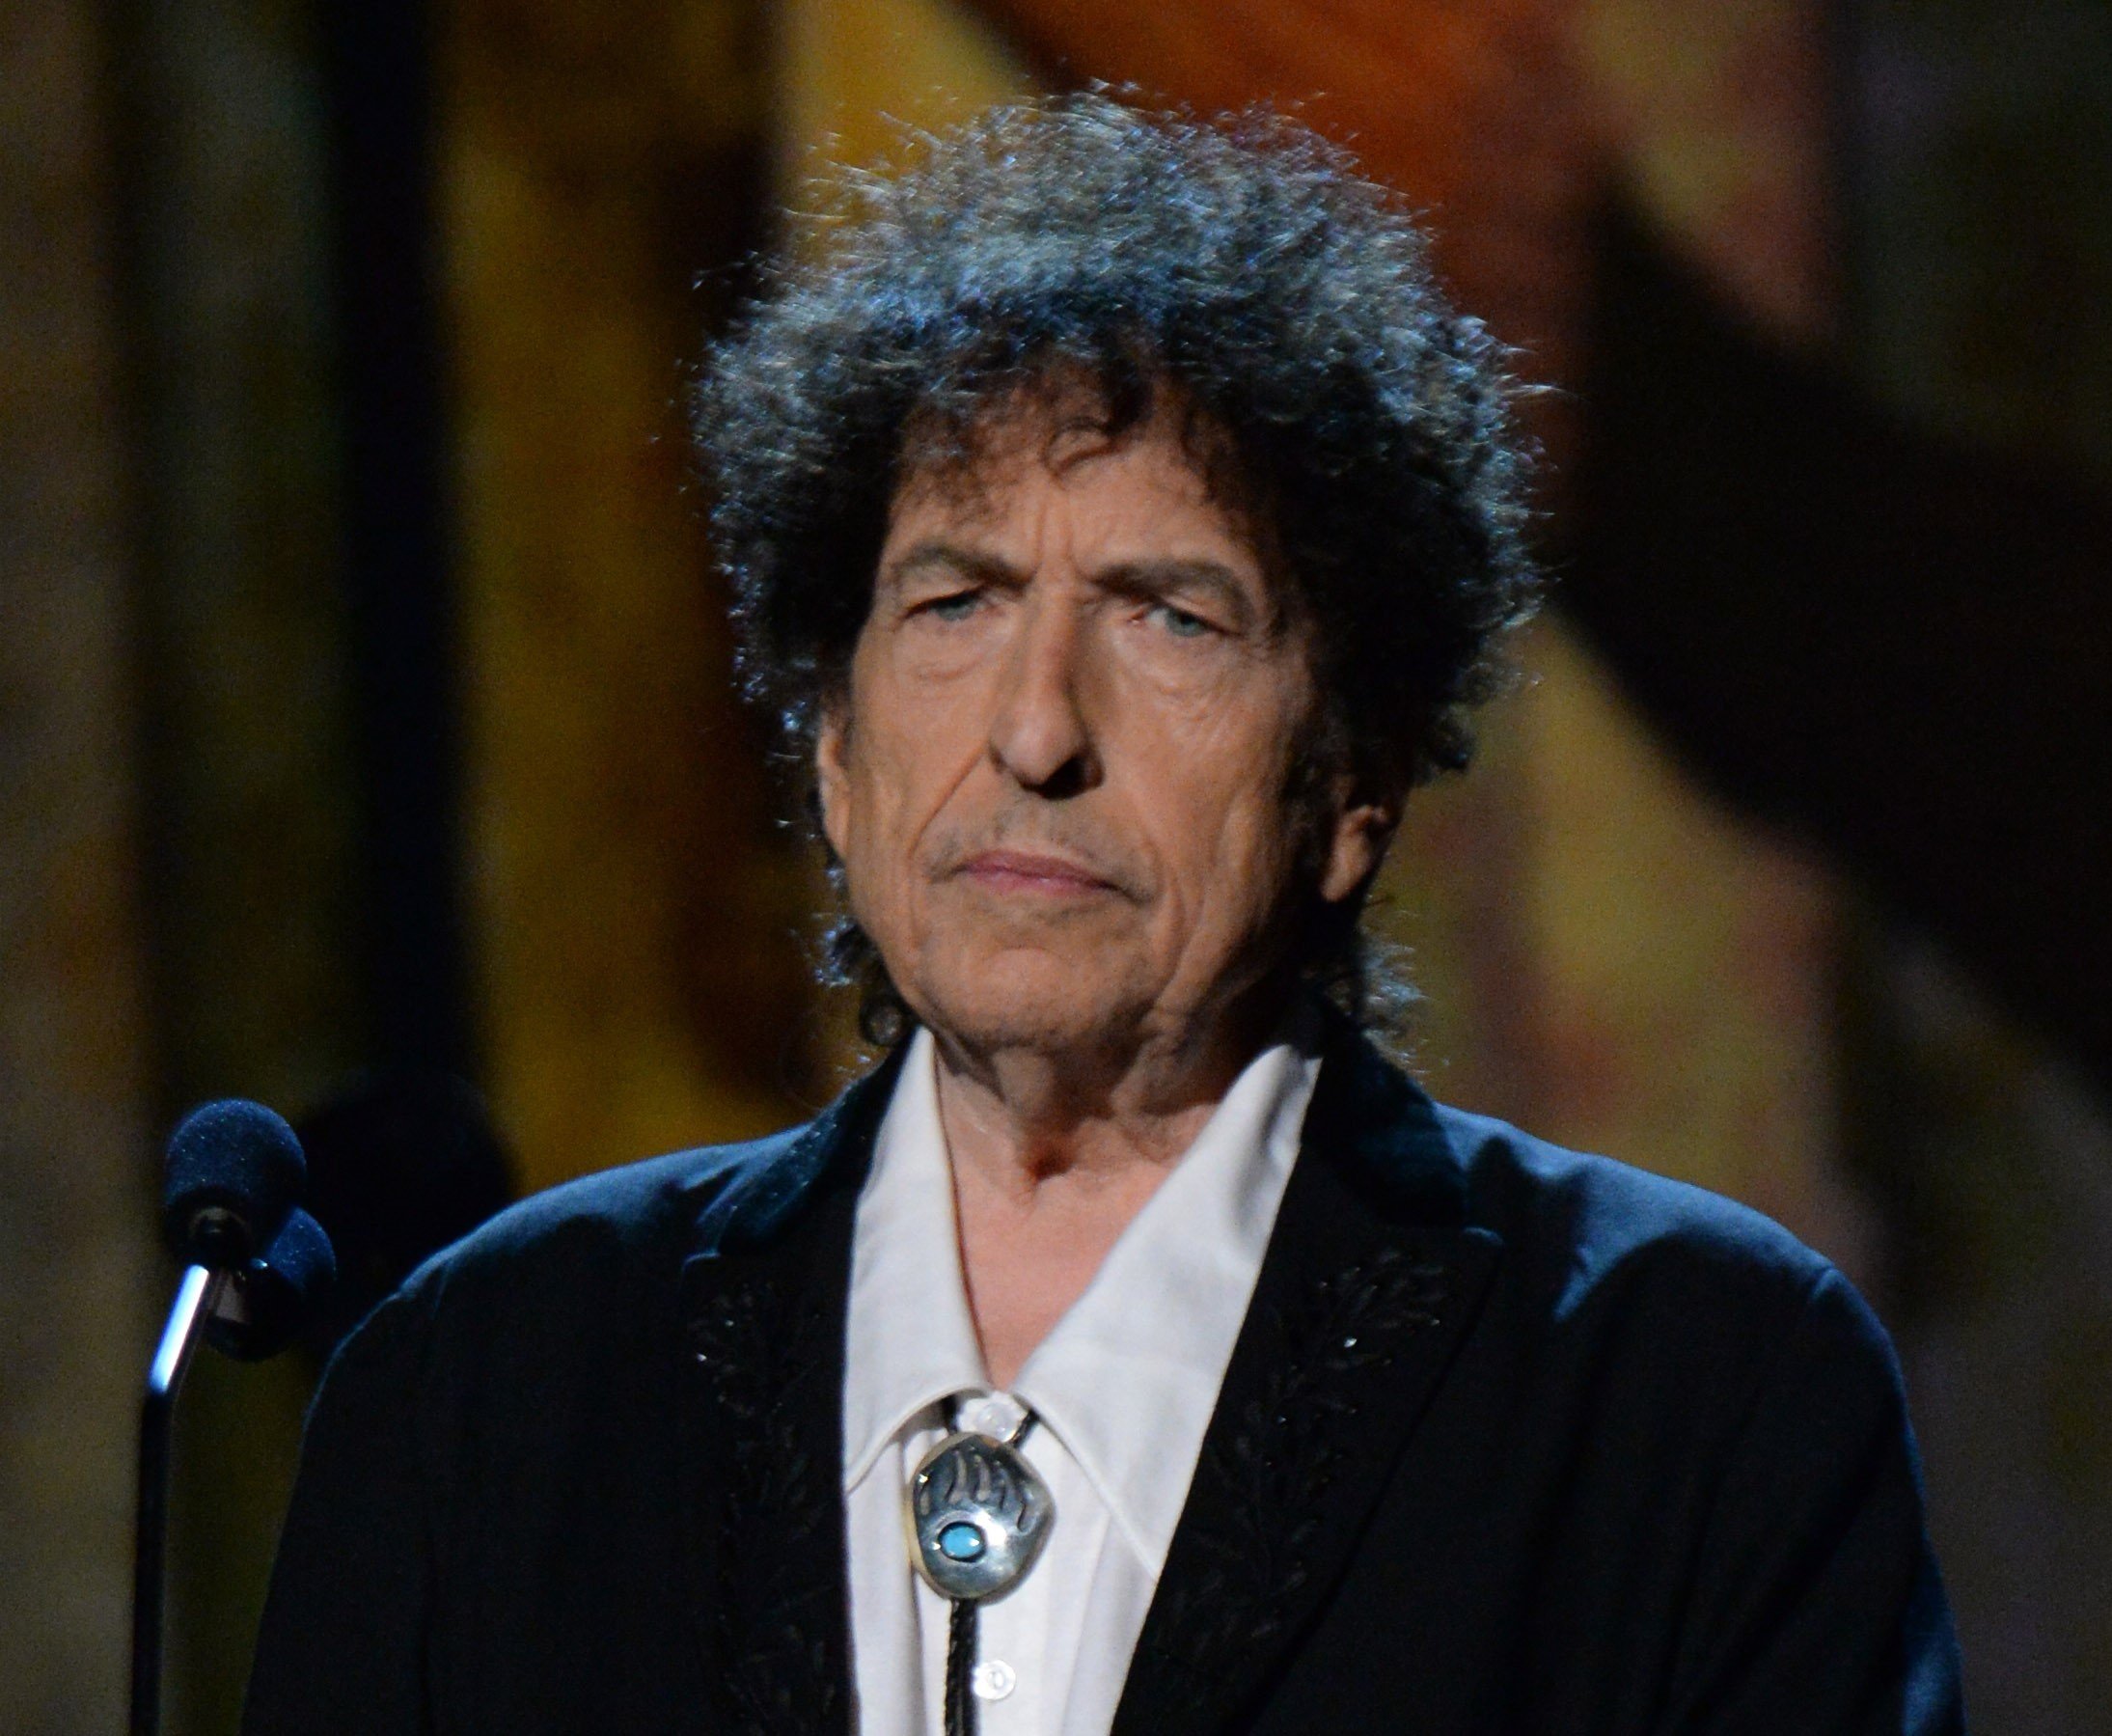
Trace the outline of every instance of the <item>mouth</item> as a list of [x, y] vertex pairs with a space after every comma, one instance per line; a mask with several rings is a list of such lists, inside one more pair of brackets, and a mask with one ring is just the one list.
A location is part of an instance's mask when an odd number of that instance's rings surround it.
[[1066, 899], [1085, 897], [1117, 891], [1111, 882], [1089, 868], [1067, 858], [1036, 852], [998, 849], [979, 852], [964, 860], [954, 870], [955, 875], [983, 890], [1002, 895]]

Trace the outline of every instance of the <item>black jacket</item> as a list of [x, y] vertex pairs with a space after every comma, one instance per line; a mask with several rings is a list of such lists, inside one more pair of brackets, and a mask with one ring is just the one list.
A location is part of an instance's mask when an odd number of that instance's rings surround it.
[[[1122, 1736], [1218, 1732], [1708, 1732], [1714, 1736], [1930, 1736], [1961, 1728], [1954, 1640], [1930, 1549], [1897, 1368], [1882, 1330], [1836, 1271], [1766, 1219], [1712, 1196], [1440, 1107], [1346, 1032], [1324, 1063], [1300, 1155], [1114, 1722]], [[425, 1267], [343, 1347], [315, 1405], [260, 1643], [245, 1726], [252, 1733], [837, 1732], [853, 1727], [840, 1472], [844, 1320], [853, 1207], [893, 1071], [883, 1067], [809, 1126], [754, 1144], [678, 1154], [590, 1178], [525, 1201]]]

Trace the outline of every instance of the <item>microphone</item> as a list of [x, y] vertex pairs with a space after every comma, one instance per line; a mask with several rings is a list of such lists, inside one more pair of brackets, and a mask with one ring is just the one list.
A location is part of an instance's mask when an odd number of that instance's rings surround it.
[[263, 1361], [286, 1349], [312, 1323], [336, 1280], [337, 1270], [332, 1243], [320, 1225], [306, 1210], [292, 1209], [262, 1254], [228, 1273], [228, 1281], [212, 1303], [206, 1330], [206, 1340], [224, 1354], [241, 1361]]
[[268, 1249], [290, 1212], [305, 1180], [305, 1163], [299, 1143], [286, 1120], [262, 1105], [237, 1098], [206, 1103], [184, 1118], [167, 1144], [162, 1223], [166, 1242], [180, 1263], [217, 1270], [242, 1267]]
[[143, 1392], [138, 1453], [129, 1732], [134, 1736], [159, 1736], [169, 1462], [175, 1403], [201, 1335], [231, 1355], [253, 1361], [270, 1356], [289, 1342], [336, 1273], [328, 1237], [314, 1218], [294, 1207], [307, 1169], [299, 1142], [284, 1118], [256, 1102], [230, 1099], [206, 1103], [184, 1118], [167, 1144], [162, 1223], [169, 1248], [185, 1267]]

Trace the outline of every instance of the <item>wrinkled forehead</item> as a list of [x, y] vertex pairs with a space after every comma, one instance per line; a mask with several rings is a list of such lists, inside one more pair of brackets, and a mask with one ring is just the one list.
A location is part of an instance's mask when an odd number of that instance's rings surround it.
[[1275, 544], [1232, 433], [1174, 381], [1146, 378], [1117, 390], [1074, 368], [1055, 370], [962, 405], [923, 405], [905, 423], [889, 511], [891, 523], [908, 508], [942, 505], [950, 515], [970, 520], [1000, 511], [1007, 488], [1036, 467], [1061, 478], [1135, 443], [1165, 442], [1193, 481], [1196, 500], [1220, 510], [1272, 570]]

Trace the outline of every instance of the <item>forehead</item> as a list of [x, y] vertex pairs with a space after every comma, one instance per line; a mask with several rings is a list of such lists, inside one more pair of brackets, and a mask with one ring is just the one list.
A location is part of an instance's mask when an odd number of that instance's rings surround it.
[[889, 515], [890, 541], [909, 524], [943, 522], [995, 536], [1026, 532], [1054, 497], [1060, 497], [1071, 514], [1106, 534], [1155, 540], [1202, 537], [1236, 546], [1258, 565], [1267, 565], [1268, 540], [1235, 486], [1230, 439], [1171, 388], [1156, 389], [1144, 416], [1117, 422], [1104, 395], [1079, 382], [1018, 391], [959, 424], [941, 428], [913, 421]]

